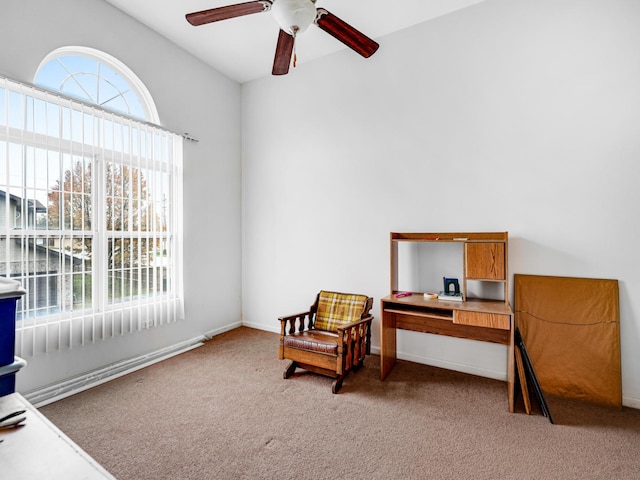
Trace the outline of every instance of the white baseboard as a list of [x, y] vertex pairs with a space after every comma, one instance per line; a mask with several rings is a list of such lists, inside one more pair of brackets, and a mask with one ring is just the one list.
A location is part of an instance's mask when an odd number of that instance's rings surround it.
[[[417, 357], [413, 355], [409, 355], [398, 352], [397, 358], [414, 362], [457, 371], [494, 379], [504, 381], [506, 381], [506, 377], [503, 373], [474, 368], [467, 365], [453, 364], [449, 362], [444, 362], [439, 360], [422, 357]], [[622, 406], [636, 409], [640, 409], [640, 398], [638, 398], [627, 396], [623, 396], [622, 401]], [[379, 347], [372, 346], [371, 352], [379, 355], [380, 351]]]
[[[502, 381], [506, 381], [506, 375], [502, 372], [498, 372], [490, 370], [476, 368], [468, 365], [455, 363], [424, 357], [398, 352], [396, 358], [423, 364], [461, 372]], [[640, 409], [640, 399], [628, 396], [623, 396], [622, 401], [622, 406], [636, 409]], [[372, 346], [371, 352], [379, 355], [380, 351], [379, 347]]]
[[[201, 346], [202, 342], [222, 333], [232, 330], [241, 326], [278, 333], [279, 327], [267, 328], [262, 324], [256, 324], [237, 322], [220, 328], [209, 331], [203, 335], [149, 354], [124, 361], [59, 383], [25, 394], [24, 397], [37, 408], [88, 389], [179, 354]], [[419, 363], [504, 381], [506, 377], [503, 372], [497, 372], [474, 368], [469, 366], [398, 352], [398, 358]], [[622, 400], [623, 406], [631, 408], [640, 409], [640, 398], [624, 396]], [[380, 348], [376, 346], [371, 346], [371, 353], [380, 355]]]
[[[502, 381], [506, 381], [507, 379], [506, 372], [491, 370], [483, 368], [479, 368], [473, 365], [463, 364], [430, 357], [419, 356], [402, 352], [397, 352], [397, 358], [400, 359], [431, 366], [459, 372], [497, 380]], [[378, 352], [379, 355], [379, 348], [377, 348]], [[372, 352], [374, 349], [372, 346]]]
[[236, 322], [207, 332], [202, 335], [148, 354], [122, 361], [82, 375], [27, 393], [22, 395], [37, 408], [115, 379], [174, 356], [200, 346], [206, 341], [215, 336], [242, 326], [242, 322]]
[[242, 322], [242, 324], [241, 325], [246, 327], [270, 332], [275, 333], [280, 333], [280, 326], [279, 322], [276, 321], [273, 325], [268, 327], [263, 324], [252, 323], [248, 322]]
[[37, 408], [115, 379], [179, 354], [201, 346], [206, 339], [205, 336], [199, 336], [189, 340], [137, 357], [119, 362], [85, 374], [27, 393], [22, 395]]
[[236, 322], [204, 333], [205, 340], [209, 340], [217, 335], [243, 326], [243, 322]]

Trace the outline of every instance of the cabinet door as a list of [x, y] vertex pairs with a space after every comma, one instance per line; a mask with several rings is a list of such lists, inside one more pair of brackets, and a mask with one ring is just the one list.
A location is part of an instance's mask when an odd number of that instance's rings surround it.
[[505, 243], [465, 243], [465, 276], [469, 279], [498, 280], [505, 280], [506, 273], [505, 258]]

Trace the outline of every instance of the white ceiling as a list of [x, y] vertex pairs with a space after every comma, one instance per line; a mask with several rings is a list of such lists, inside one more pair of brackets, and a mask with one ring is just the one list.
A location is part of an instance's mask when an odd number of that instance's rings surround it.
[[[260, 13], [226, 20], [196, 27], [190, 25], [185, 19], [185, 14], [241, 2], [247, 0], [105, 0], [175, 43], [235, 81], [242, 83], [270, 75], [278, 34], [278, 27], [270, 12]], [[383, 45], [382, 37], [390, 33], [483, 1], [477, 0], [317, 0], [316, 6], [324, 8]], [[299, 65], [347, 47], [312, 24], [296, 41], [296, 52]]]

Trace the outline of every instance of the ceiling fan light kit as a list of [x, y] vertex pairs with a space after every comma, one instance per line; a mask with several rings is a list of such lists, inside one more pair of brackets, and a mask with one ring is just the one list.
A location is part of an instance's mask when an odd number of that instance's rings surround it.
[[293, 36], [306, 30], [316, 19], [316, 9], [312, 0], [277, 0], [272, 4], [271, 11], [273, 16], [280, 29]]
[[280, 28], [272, 72], [273, 76], [287, 74], [293, 53], [295, 67], [295, 37], [304, 31], [313, 23], [356, 52], [367, 58], [377, 51], [379, 44], [323, 8], [315, 8], [315, 0], [260, 0], [235, 4], [187, 14], [186, 18], [189, 23], [195, 26], [271, 10], [274, 18]]

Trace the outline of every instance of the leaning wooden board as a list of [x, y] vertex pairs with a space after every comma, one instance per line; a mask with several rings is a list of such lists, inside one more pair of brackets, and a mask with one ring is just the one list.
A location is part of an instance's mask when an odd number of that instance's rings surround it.
[[545, 393], [611, 407], [622, 408], [619, 301], [617, 280], [514, 274], [514, 280], [516, 321], [541, 387]]

